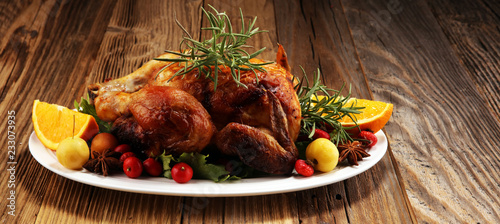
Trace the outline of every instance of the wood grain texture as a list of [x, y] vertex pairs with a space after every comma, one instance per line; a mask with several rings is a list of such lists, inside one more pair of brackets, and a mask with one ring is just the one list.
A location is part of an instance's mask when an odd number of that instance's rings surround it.
[[144, 63], [163, 53], [167, 49], [178, 49], [178, 43], [182, 40], [183, 32], [175, 23], [175, 18], [192, 34], [195, 39], [199, 37], [199, 28], [201, 20], [201, 1], [142, 1], [124, 0], [118, 1], [114, 10], [97, 58], [98, 63], [92, 69], [88, 84], [96, 82], [102, 82], [106, 79], [111, 78], [115, 78], [124, 76], [136, 70]]
[[441, 28], [450, 42], [460, 60], [465, 66], [478, 88], [481, 94], [485, 99], [488, 105], [497, 117], [500, 123], [500, 66], [500, 46], [498, 40], [500, 40], [499, 26], [500, 20], [500, 5], [498, 1], [427, 1]]
[[[133, 1], [123, 0], [116, 3], [98, 53], [97, 62], [93, 67], [87, 83], [102, 82], [106, 79], [124, 76], [139, 68], [143, 63], [162, 53], [166, 49], [177, 49], [177, 45], [182, 37], [182, 30], [175, 25], [175, 19], [179, 20], [195, 38], [199, 35], [199, 25], [201, 20], [200, 1]], [[86, 216], [91, 218], [102, 217], [103, 222], [118, 223], [178, 223], [182, 221], [183, 209], [183, 197], [176, 197], [160, 196], [111, 191], [96, 187], [90, 202], [91, 209]]]
[[[298, 223], [297, 210], [297, 206], [294, 193], [286, 194], [246, 197], [240, 197], [220, 199], [192, 198], [186, 198], [186, 203], [183, 208], [190, 208], [184, 211], [183, 216], [185, 222], [197, 223], [201, 221], [208, 222], [212, 222], [220, 220], [223, 222], [236, 223], [248, 222], [249, 223], [267, 223], [271, 222], [286, 223]], [[210, 4], [221, 12], [226, 12], [234, 25], [233, 29], [239, 31], [241, 28], [241, 22], [239, 10], [241, 8], [248, 28], [248, 21], [257, 17], [257, 21], [254, 27], [258, 27], [262, 30], [267, 30], [268, 32], [258, 34], [252, 37], [248, 43], [255, 47], [247, 51], [252, 52], [266, 46], [266, 51], [257, 57], [267, 60], [275, 60], [277, 49], [277, 41], [273, 2], [268, 0], [260, 0], [258, 1], [206, 1], [204, 8], [208, 10]], [[207, 26], [208, 21], [204, 18], [203, 22], [204, 26]], [[201, 33], [202, 37], [207, 33]]]
[[[46, 197], [50, 197], [51, 190], [58, 189], [57, 176], [39, 165], [30, 154], [28, 148], [28, 138], [32, 131], [31, 116], [32, 103], [34, 99], [41, 99], [47, 101], [66, 105], [83, 92], [82, 85], [88, 72], [86, 68], [93, 62], [98, 49], [89, 47], [100, 42], [104, 33], [98, 31], [102, 21], [106, 21], [110, 14], [105, 10], [113, 7], [105, 2], [74, 2], [48, 1], [34, 1], [32, 2], [12, 2], [3, 9], [14, 12], [15, 17], [2, 17], [2, 19], [14, 19], [2, 21], [6, 26], [2, 27], [3, 34], [1, 44], [0, 55], [1, 59], [2, 99], [0, 106], [0, 114], [6, 117], [8, 111], [15, 111], [16, 121], [15, 127], [16, 135], [16, 158], [17, 163], [15, 176], [16, 204], [15, 217], [3, 212], [1, 220], [5, 222], [33, 223], [37, 219], [37, 215]], [[6, 170], [7, 156], [1, 156], [1, 170]], [[2, 137], [1, 142], [2, 146], [7, 146], [7, 139]], [[1, 178], [2, 186], [7, 186], [7, 178]], [[7, 131], [6, 122], [1, 122], [0, 127]], [[1, 196], [7, 198], [8, 190], [3, 190]], [[3, 200], [0, 205], [6, 209], [7, 201]], [[64, 179], [63, 183], [70, 181]]]
[[352, 91], [354, 96], [361, 98], [371, 98], [369, 89], [357, 58], [357, 54], [352, 39], [349, 28], [346, 22], [343, 10], [339, 3], [335, 1], [317, 1], [313, 2], [301, 1], [276, 1], [276, 12], [279, 40], [283, 45], [288, 54], [294, 75], [301, 77], [302, 73], [299, 66], [303, 67], [309, 77], [313, 77], [318, 68], [322, 70], [324, 82], [330, 87], [336, 89], [340, 89], [344, 83], [347, 85], [344, 92], [347, 94], [349, 88], [349, 84], [352, 84]]
[[441, 27], [425, 2], [421, 1], [342, 1], [362, 63], [375, 98], [394, 103], [395, 110], [391, 121], [386, 127], [392, 151], [401, 170], [408, 195], [419, 222], [456, 223], [497, 223], [499, 216], [499, 154], [498, 149], [500, 128], [496, 116], [490, 110], [478, 109], [488, 104], [470, 76], [482, 75], [478, 73], [471, 75], [457, 56], [456, 49], [451, 45]]
[[[258, 57], [265, 60], [274, 61], [276, 58], [277, 46], [276, 25], [274, 13], [274, 4], [272, 0], [267, 0], [247, 1], [243, 0], [227, 1], [213, 1], [205, 1], [205, 9], [207, 10], [211, 9], [208, 5], [214, 6], [219, 12], [225, 12], [231, 19], [233, 25], [233, 30], [240, 32], [241, 26], [241, 22], [239, 10], [240, 8], [243, 12], [245, 23], [245, 27], [248, 28], [248, 23], [256, 17], [258, 18], [254, 27], [258, 27], [262, 30], [267, 30], [267, 32], [257, 34], [248, 40], [247, 44], [254, 47], [248, 48], [248, 52], [253, 52], [265, 47], [267, 47], [265, 51], [261, 53]], [[208, 22], [204, 17], [203, 22], [204, 26], [207, 26]]]
[[[406, 223], [411, 222], [434, 223], [500, 223], [500, 153], [498, 149], [500, 142], [500, 74], [499, 70], [500, 4], [494, 0], [464, 1], [439, 0], [433, 1], [393, 0], [383, 1], [358, 0], [290, 1], [279, 0], [235, 1], [193, 0], [189, 1], [133, 0], [103, 1], [51, 0], [13, 1], [0, 0], [0, 113], [4, 119], [0, 124], [0, 130], [7, 131], [7, 111], [16, 111], [16, 217], [8, 215], [7, 200], [0, 200], [0, 223], [298, 223]], [[28, 140], [32, 132], [31, 111], [33, 99], [38, 99], [71, 107], [73, 100], [83, 96], [88, 84], [126, 75], [166, 49], [176, 49], [182, 33], [173, 20], [177, 18], [196, 39], [203, 36], [199, 29], [204, 22], [200, 7], [210, 4], [227, 13], [238, 23], [240, 6], [247, 20], [257, 16], [257, 26], [270, 32], [256, 35], [251, 44], [269, 49], [259, 57], [274, 61], [278, 42], [285, 45], [294, 74], [301, 75], [299, 64], [304, 67], [310, 77], [318, 67], [323, 74], [323, 81], [333, 88], [339, 88], [343, 83], [352, 84], [353, 96], [394, 103], [393, 116], [385, 128], [390, 144], [389, 152], [376, 166], [362, 174], [342, 182], [304, 191], [263, 196], [220, 198], [158, 196], [115, 191], [81, 184], [54, 174], [37, 163], [29, 153]], [[0, 198], [8, 198], [8, 157], [0, 155], [1, 185]], [[7, 139], [1, 136], [0, 146], [8, 146]]]
[[[43, 223], [52, 222], [86, 223], [107, 222], [117, 223], [168, 222], [245, 222], [274, 222], [295, 223], [303, 221], [308, 222], [346, 222], [350, 219], [359, 221], [377, 218], [373, 216], [354, 219], [363, 207], [349, 207], [355, 197], [346, 195], [344, 184], [339, 184], [301, 192], [264, 196], [208, 199], [200, 198], [165, 197], [127, 193], [86, 186], [55, 175], [40, 167], [29, 155], [24, 147], [24, 157], [31, 159], [26, 170], [39, 170], [29, 175], [22, 174], [21, 185], [24, 189], [17, 201], [26, 207], [21, 206], [22, 221]], [[51, 16], [46, 20], [44, 29], [50, 30], [41, 40], [40, 50], [35, 52], [37, 66], [20, 69], [36, 69], [45, 78], [35, 85], [45, 88], [36, 92], [43, 100], [70, 106], [73, 99], [83, 95], [86, 84], [122, 76], [132, 71], [157, 54], [158, 48], [175, 48], [171, 44], [179, 41], [168, 38], [181, 36], [181, 31], [168, 24], [173, 24], [172, 17], [166, 16], [175, 12], [190, 12], [177, 17], [186, 27], [192, 27], [192, 34], [199, 35], [196, 31], [200, 13], [199, 9], [200, 1], [187, 4], [174, 3], [152, 2], [143, 5], [133, 1], [120, 1], [112, 5], [79, 5], [83, 2], [56, 2], [48, 6]], [[277, 35], [274, 4], [270, 1], [252, 2], [211, 3], [216, 6], [231, 13], [232, 18], [237, 14], [237, 8], [242, 7], [248, 19], [256, 16], [264, 22], [262, 28], [272, 31], [254, 38], [253, 44], [260, 47], [265, 46], [269, 49], [262, 57], [273, 61], [276, 50]], [[82, 32], [72, 32], [68, 27], [73, 21], [65, 21], [66, 18], [83, 19], [93, 26], [75, 24], [71, 27], [83, 27]], [[63, 64], [62, 59], [75, 62], [74, 58], [81, 59], [80, 63], [61, 66], [46, 65], [47, 60]], [[353, 52], [352, 45], [344, 48], [339, 40], [327, 36], [327, 41], [336, 41], [334, 46]], [[54, 82], [62, 77], [63, 83], [72, 82], [72, 89], [58, 88], [61, 82]], [[345, 36], [349, 36], [344, 17], [344, 22], [340, 32]], [[29, 125], [29, 110], [25, 112], [24, 117], [25, 124]], [[335, 63], [344, 64], [343, 58], [334, 56]], [[319, 55], [323, 58], [328, 57], [328, 50], [324, 49]], [[15, 89], [25, 93], [30, 92], [18, 87]], [[370, 94], [366, 87], [358, 90]], [[26, 146], [29, 130], [23, 141]], [[324, 76], [332, 82], [334, 76]], [[66, 93], [71, 93], [69, 97], [59, 97]], [[73, 14], [76, 8], [80, 10], [80, 14]], [[289, 13], [295, 13], [299, 8], [294, 8]], [[24, 184], [25, 178], [32, 185]], [[32, 196], [39, 194], [34, 202]], [[59, 189], [52, 191], [45, 191], [45, 189]], [[76, 40], [68, 43], [65, 39]], [[348, 63], [356, 63], [349, 58]], [[354, 210], [350, 215], [346, 210]], [[73, 77], [85, 77], [74, 80]], [[347, 69], [343, 64], [340, 69]], [[168, 4], [161, 7], [159, 3]], [[166, 209], [167, 214], [160, 213]], [[161, 9], [172, 9], [167, 12]], [[302, 40], [289, 41], [296, 43]], [[31, 98], [24, 102], [32, 102]], [[343, 72], [336, 72], [335, 76]], [[64, 49], [75, 50], [70, 52]]]
[[[317, 67], [321, 69], [325, 83], [330, 87], [338, 89], [345, 83], [352, 86], [353, 96], [359, 98], [371, 98], [369, 89], [366, 82], [343, 10], [339, 1], [304, 1], [298, 2], [276, 1], [277, 13], [277, 23], [279, 34], [279, 41], [289, 48], [288, 53], [295, 70], [298, 71], [297, 64], [304, 63], [312, 67], [306, 69], [314, 71]], [[362, 174], [340, 183], [306, 192], [305, 199], [299, 199], [299, 201], [317, 198], [318, 202], [317, 212], [326, 213], [318, 216], [311, 215], [316, 211], [302, 207], [298, 208], [303, 218], [309, 222], [327, 222], [332, 219], [338, 222], [346, 222], [363, 223], [370, 222], [403, 223], [412, 221], [411, 208], [405, 200], [406, 196], [403, 188], [398, 181], [397, 170], [394, 166], [388, 153], [375, 167]], [[366, 213], [363, 209], [376, 201], [380, 204], [376, 213]], [[304, 31], [300, 32], [298, 27], [304, 27]], [[383, 187], [377, 183], [384, 182]], [[291, 17], [286, 15], [302, 15]], [[290, 24], [294, 24], [293, 29]]]

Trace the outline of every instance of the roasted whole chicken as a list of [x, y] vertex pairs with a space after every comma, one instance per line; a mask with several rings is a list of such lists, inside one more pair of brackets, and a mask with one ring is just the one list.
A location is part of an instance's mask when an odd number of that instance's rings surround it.
[[[87, 86], [99, 117], [105, 121], [113, 122], [112, 132], [122, 141], [139, 148], [149, 156], [156, 156], [165, 152], [169, 154], [180, 154], [184, 152], [199, 152], [209, 145], [214, 146], [223, 154], [240, 157], [241, 161], [249, 166], [262, 171], [275, 174], [291, 173], [299, 154], [294, 143], [299, 133], [301, 116], [299, 101], [294, 88], [294, 83], [283, 49], [280, 45], [276, 63], [264, 65], [265, 72], [242, 71], [240, 81], [247, 87], [239, 86], [234, 81], [229, 70], [221, 66], [216, 89], [211, 80], [201, 76], [196, 70], [183, 76], [171, 77], [182, 68], [176, 63], [158, 72], [170, 63], [155, 60], [151, 60], [134, 72], [124, 77]], [[159, 56], [159, 58], [173, 58], [178, 56], [167, 53]], [[252, 59], [253, 64], [263, 62], [262, 60]]]

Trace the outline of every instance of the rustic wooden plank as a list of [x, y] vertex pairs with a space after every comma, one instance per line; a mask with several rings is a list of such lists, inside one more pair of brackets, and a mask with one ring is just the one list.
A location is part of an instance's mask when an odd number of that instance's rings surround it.
[[299, 223], [299, 220], [297, 216], [297, 199], [294, 193], [289, 193], [285, 194], [279, 194], [263, 196], [238, 197], [226, 198], [225, 203], [225, 207], [224, 222], [233, 223]]
[[[91, 188], [87, 185], [67, 180], [63, 177], [56, 175], [51, 175], [51, 180], [48, 184], [46, 190], [49, 191], [45, 196], [41, 204], [36, 221], [38, 223], [78, 223], [79, 217], [84, 216], [89, 208], [88, 204], [92, 194], [93, 188]], [[86, 220], [88, 224], [92, 220]], [[65, 215], [61, 214], [63, 210]]]
[[89, 208], [85, 216], [81, 217], [78, 221], [86, 224], [89, 221], [103, 223], [180, 223], [181, 219], [181, 210], [180, 203], [183, 197], [174, 197], [155, 195], [138, 194], [104, 189], [100, 188], [94, 188], [93, 195], [90, 204], [87, 204]]
[[191, 1], [187, 2], [181, 1], [155, 1], [153, 0], [144, 2], [128, 0], [118, 2], [110, 22], [97, 58], [98, 63], [93, 67], [88, 83], [102, 82], [107, 79], [122, 77], [138, 69], [143, 63], [153, 59], [156, 56], [163, 53], [167, 49], [178, 49], [178, 44], [181, 40], [183, 36], [183, 31], [175, 24], [175, 17], [192, 34], [195, 39], [199, 37], [199, 28], [201, 20], [201, 11], [200, 7], [201, 1]]
[[460, 60], [465, 66], [489, 106], [500, 120], [500, 61], [500, 46], [498, 40], [500, 40], [500, 34], [497, 29], [500, 23], [500, 5], [498, 1], [489, 1], [484, 1], [427, 1], [444, 33], [452, 45]]
[[182, 211], [182, 223], [223, 223], [224, 211], [224, 198], [218, 198], [196, 197], [185, 197], [181, 205]]
[[[312, 74], [316, 72], [316, 68], [321, 67], [315, 48], [312, 44], [316, 34], [315, 27], [311, 24], [317, 21], [312, 21], [311, 17], [315, 17], [315, 7], [306, 3], [306, 7], [303, 6], [304, 2], [290, 1], [275, 1], [278, 35], [279, 41], [284, 47], [287, 52], [289, 58], [289, 62], [292, 67], [292, 73], [300, 77], [301, 75], [300, 65], [304, 68], [309, 78], [312, 78]], [[344, 201], [333, 201], [341, 203], [332, 205], [327, 199], [331, 197], [327, 189], [330, 188], [333, 195], [345, 195], [344, 190], [344, 184], [338, 183], [329, 186], [298, 192], [296, 193], [299, 218], [301, 222], [310, 223], [332, 222], [332, 219], [339, 223], [348, 222], [348, 218]], [[327, 77], [339, 77], [341, 72], [337, 72]], [[338, 87], [342, 85], [342, 81], [333, 84], [329, 85]], [[337, 62], [342, 59], [337, 58], [331, 61]]]
[[343, 17], [342, 9], [339, 3], [334, 1], [311, 2], [291, 1], [276, 1], [276, 12], [279, 25], [278, 30], [279, 42], [281, 42], [287, 51], [292, 68], [293, 73], [297, 76], [303, 76], [299, 66], [303, 67], [308, 75], [312, 77], [314, 72], [319, 68], [324, 72], [323, 79], [331, 88], [340, 89], [343, 84], [352, 84], [352, 91], [354, 96], [361, 98], [371, 98], [370, 91], [367, 87], [365, 78], [358, 63], [356, 51], [349, 32], [349, 28]]
[[[296, 222], [300, 219], [297, 216], [302, 208], [306, 208], [307, 206], [302, 207], [297, 205], [299, 203], [307, 205], [313, 201], [302, 201], [301, 197], [297, 200], [291, 200], [297, 197], [294, 192], [289, 194], [231, 198], [226, 198], [225, 203], [225, 214], [224, 218], [225, 222], [239, 223], [244, 222]], [[267, 47], [267, 51], [260, 57], [269, 60], [275, 60], [276, 46], [277, 39], [274, 18], [269, 16], [273, 14], [273, 5], [267, 1], [258, 2], [241, 1], [229, 4], [216, 2], [212, 4], [221, 11], [226, 11], [233, 20], [235, 24], [239, 24], [238, 13], [238, 7], [241, 7], [247, 20], [257, 16], [258, 18], [257, 26], [265, 30], [270, 30], [267, 33], [256, 35], [251, 43], [257, 49], [263, 47]], [[307, 216], [309, 219], [304, 217], [304, 221], [310, 221], [313, 223], [317, 220], [321, 220], [327, 222], [332, 220], [330, 214], [321, 207], [319, 209], [324, 211], [319, 213], [313, 212]], [[273, 202], [280, 202], [279, 207], [274, 206], [266, 201]], [[324, 201], [326, 197], [319, 197], [319, 201]], [[282, 203], [283, 200], [289, 201], [289, 203]], [[321, 191], [325, 196], [325, 190]], [[244, 10], [246, 9], [252, 9], [252, 11]]]
[[264, 196], [239, 197], [223, 198], [186, 197], [183, 204], [183, 217], [182, 221], [185, 223], [220, 223], [224, 222], [235, 223], [241, 223], [245, 222], [252, 223], [299, 223], [296, 214], [296, 208], [292, 207], [296, 202], [296, 198], [293, 192], [288, 194], [280, 194]]
[[[189, 222], [208, 221], [205, 217], [211, 217], [210, 220], [221, 220], [224, 222], [231, 222], [235, 223], [248, 222], [252, 223], [273, 222], [296, 223], [298, 220], [296, 212], [297, 208], [294, 194], [279, 194], [264, 196], [242, 197], [219, 199], [210, 199], [208, 207], [200, 212], [185, 212], [183, 215], [183, 221], [189, 218]], [[274, 5], [272, 1], [266, 0], [260, 1], [206, 1], [204, 8], [208, 10], [210, 5], [214, 6], [219, 12], [226, 12], [231, 19], [234, 25], [233, 29], [239, 31], [241, 28], [241, 21], [239, 11], [241, 7], [247, 27], [250, 20], [257, 16], [257, 21], [254, 27], [258, 27], [262, 30], [267, 30], [268, 32], [258, 34], [252, 37], [247, 43], [255, 47], [252, 49], [248, 49], [249, 53], [255, 51], [265, 46], [267, 50], [257, 57], [266, 60], [275, 61], [277, 49], [276, 25], [274, 15]], [[189, 208], [197, 207], [188, 203]], [[203, 23], [206, 27], [207, 22], [205, 18]], [[202, 35], [207, 35], [203, 32]]]
[[[83, 68], [92, 63], [98, 49], [90, 47], [99, 43], [104, 33], [102, 22], [109, 18], [109, 13], [105, 10], [111, 8], [113, 4], [102, 2], [87, 3], [74, 1], [69, 3], [57, 1], [12, 2], [2, 6], [2, 16], [13, 12], [12, 17], [2, 17], [0, 60], [0, 65], [2, 92], [0, 107], [0, 114], [7, 116], [7, 111], [15, 111], [16, 122], [15, 126], [16, 136], [16, 172], [15, 176], [16, 192], [16, 217], [7, 214], [7, 200], [1, 201], [3, 222], [33, 223], [36, 219], [45, 197], [50, 197], [54, 191], [59, 191], [60, 182], [56, 175], [41, 167], [31, 156], [28, 149], [28, 139], [33, 130], [31, 122], [31, 110], [33, 100], [38, 98], [46, 101], [68, 105], [77, 95], [81, 95], [84, 91], [80, 87], [84, 82], [87, 71]], [[1, 156], [1, 168], [6, 170], [7, 156]], [[1, 130], [7, 130], [6, 122], [1, 122]], [[1, 138], [1, 145], [7, 145], [7, 138]], [[0, 192], [3, 197], [7, 198], [8, 190]], [[1, 183], [7, 186], [7, 178], [1, 178]], [[80, 10], [74, 12], [75, 7]], [[70, 208], [74, 212], [75, 206]], [[63, 184], [71, 181], [65, 180]]]
[[348, 219], [346, 209], [344, 202], [341, 198], [333, 200], [333, 198], [339, 195], [339, 191], [343, 191], [345, 186], [341, 183], [338, 183], [323, 187], [304, 191], [296, 192], [297, 198], [299, 217], [301, 222], [308, 223], [347, 223]]
[[[102, 82], [106, 79], [122, 77], [139, 68], [141, 64], [162, 53], [166, 49], [177, 49], [178, 44], [182, 37], [182, 30], [175, 25], [175, 19], [179, 20], [196, 39], [199, 35], [199, 28], [201, 11], [200, 6], [202, 1], [161, 1], [157, 0], [143, 1], [124, 0], [117, 3], [112, 14], [97, 57], [97, 63], [92, 68], [86, 84]], [[129, 223], [181, 223], [182, 217], [184, 197], [174, 197], [137, 194], [107, 190], [99, 188], [95, 188], [90, 204], [91, 210], [86, 214], [86, 218], [103, 217], [104, 222]]]
[[[348, 24], [341, 5], [339, 1], [321, 2], [314, 1], [302, 2], [276, 1], [277, 17], [279, 40], [286, 48], [296, 73], [300, 64], [305, 65], [310, 77], [318, 66], [324, 75], [324, 82], [332, 88], [339, 89], [343, 83], [352, 85], [353, 96], [357, 98], [372, 98], [369, 88], [362, 70]], [[403, 186], [398, 181], [397, 168], [393, 165], [389, 152], [375, 167], [364, 173], [343, 182], [301, 193], [304, 200], [309, 202], [304, 205], [317, 204], [317, 209], [312, 209], [299, 206], [301, 220], [308, 222], [326, 222], [330, 221], [363, 223], [376, 222], [393, 222], [398, 223], [411, 222], [413, 218], [411, 209], [406, 200]], [[365, 208], [371, 206], [371, 202], [381, 205], [377, 212], [366, 212]], [[317, 200], [316, 204], [311, 200]]]
[[[266, 50], [258, 56], [258, 58], [271, 61], [276, 61], [277, 44], [277, 40], [275, 23], [274, 12], [274, 6], [273, 1], [269, 0], [247, 1], [242, 0], [232, 1], [215, 1], [206, 1], [204, 8], [207, 10], [211, 10], [209, 4], [221, 12], [225, 12], [231, 19], [232, 24], [234, 25], [233, 30], [240, 32], [241, 26], [241, 22], [239, 8], [243, 13], [245, 22], [245, 27], [248, 28], [248, 23], [256, 17], [257, 17], [257, 21], [254, 27], [258, 27], [262, 30], [267, 30], [267, 32], [257, 34], [248, 40], [247, 44], [254, 47], [247, 50], [249, 52], [253, 52], [266, 46]], [[208, 21], [203, 17], [203, 23], [206, 27]]]
[[4, 109], [6, 105], [4, 101], [8, 92], [8, 87], [13, 85], [22, 73], [22, 70], [28, 56], [29, 46], [33, 45], [39, 32], [40, 23], [34, 23], [34, 21], [44, 21], [49, 17], [43, 13], [39, 15], [36, 12], [43, 10], [40, 3], [18, 2], [8, 2], [2, 1], [0, 7], [0, 33], [1, 37], [0, 44], [0, 73], [2, 74], [0, 77], [0, 96], [2, 109]]
[[375, 98], [380, 100], [393, 102], [395, 110], [391, 121], [386, 127], [393, 154], [400, 168], [406, 190], [419, 222], [456, 223], [499, 223], [499, 197], [498, 192], [500, 157], [498, 150], [500, 126], [494, 114], [489, 110], [478, 110], [488, 104], [476, 87], [469, 72], [460, 61], [445, 34], [429, 8], [424, 1], [356, 1], [342, 1], [362, 64]]
[[[2, 88], [0, 112], [16, 111], [18, 156], [17, 179], [17, 218], [10, 218], [5, 210], [7, 201], [2, 201], [2, 221], [23, 223], [80, 222], [206, 222], [333, 222], [379, 220], [387, 222], [402, 222], [399, 212], [411, 216], [410, 208], [404, 208], [404, 192], [390, 195], [396, 187], [406, 186], [420, 222], [498, 222], [498, 161], [498, 121], [497, 102], [489, 102], [497, 98], [497, 51], [495, 26], [483, 25], [497, 22], [494, 15], [499, 6], [494, 2], [466, 3], [472, 12], [476, 7], [487, 13], [470, 15], [464, 8], [438, 8], [451, 3], [440, 1], [430, 3], [434, 17], [425, 3], [373, 2], [364, 5], [357, 2], [344, 4], [351, 27], [347, 26], [338, 2], [325, 2], [276, 4], [275, 12], [284, 14], [274, 22], [265, 18], [265, 23], [282, 25], [274, 28], [280, 37], [265, 36], [255, 43], [275, 48], [275, 41], [283, 39], [296, 47], [291, 51], [294, 63], [305, 65], [310, 73], [318, 66], [332, 76], [325, 77], [326, 82], [337, 88], [342, 82], [360, 83], [364, 80], [364, 69], [368, 78], [367, 86], [357, 85], [354, 92], [360, 97], [370, 98], [370, 88], [374, 91], [373, 98], [395, 103], [396, 112], [386, 129], [394, 154], [366, 173], [344, 182], [306, 191], [268, 196], [208, 199], [208, 205], [197, 211], [184, 208], [205, 205], [199, 198], [168, 197], [127, 193], [90, 187], [60, 177], [41, 167], [29, 154], [27, 144], [32, 128], [30, 120], [31, 102], [36, 98], [71, 106], [72, 100], [84, 94], [85, 84], [124, 75], [164, 49], [177, 47], [154, 34], [166, 32], [161, 28], [146, 28], [145, 23], [160, 17], [162, 7], [156, 11], [135, 2], [120, 2], [119, 11], [112, 12], [114, 5], [110, 2], [52, 1], [36, 2], [0, 3], [0, 83]], [[186, 11], [183, 25], [195, 20], [200, 11], [193, 4], [202, 5], [200, 1], [193, 3], [162, 3], [176, 5], [178, 15]], [[314, 26], [314, 32], [284, 31], [290, 23], [298, 23], [305, 30]], [[404, 185], [399, 183], [397, 171], [389, 160], [394, 158], [403, 169]], [[308, 41], [315, 53], [304, 54], [299, 44]], [[373, 204], [382, 205], [379, 212], [364, 212]], [[107, 27], [107, 43], [97, 52]], [[304, 12], [304, 20], [291, 16], [296, 11]], [[0, 169], [6, 170], [6, 157], [1, 157]], [[488, 103], [491, 111], [475, 111]], [[0, 183], [7, 187], [7, 178], [1, 178]], [[270, 8], [264, 7], [259, 10], [265, 15]], [[109, 16], [116, 18], [108, 28]], [[264, 57], [274, 60], [274, 52]], [[467, 108], [459, 107], [465, 98]], [[362, 182], [377, 183], [359, 187]], [[353, 31], [354, 42], [350, 39], [350, 27]], [[233, 3], [218, 3], [233, 8]], [[100, 64], [93, 66], [98, 54]], [[255, 4], [237, 1], [238, 5]], [[2, 191], [1, 196], [8, 197], [8, 192]], [[3, 121], [0, 130], [7, 130]], [[459, 39], [462, 34], [471, 39]], [[395, 213], [386, 217], [387, 210]], [[195, 14], [185, 8], [198, 10]], [[137, 40], [137, 46], [128, 46]], [[0, 144], [7, 145], [3, 137]], [[151, 45], [138, 42], [150, 41]], [[311, 19], [317, 14], [319, 19]]]

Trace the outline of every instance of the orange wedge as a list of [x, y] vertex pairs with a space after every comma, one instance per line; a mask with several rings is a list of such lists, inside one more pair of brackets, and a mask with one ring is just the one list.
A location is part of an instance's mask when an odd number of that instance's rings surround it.
[[[393, 109], [393, 104], [377, 101], [368, 100], [364, 99], [358, 99], [352, 98], [346, 103], [345, 107], [349, 107], [354, 104], [354, 106], [359, 107], [365, 107], [365, 109], [359, 110], [363, 113], [357, 114], [353, 114], [359, 126], [359, 128], [354, 128], [346, 131], [353, 134], [359, 134], [359, 129], [364, 130], [369, 130], [375, 133], [382, 129], [391, 117]], [[346, 116], [340, 121], [343, 127], [349, 127], [356, 126], [354, 122], [350, 117]]]
[[66, 138], [74, 136], [79, 137], [86, 141], [91, 138], [99, 132], [98, 124], [92, 116], [68, 109], [68, 108], [54, 104], [51, 104], [35, 100], [33, 106], [32, 117], [35, 133], [44, 146], [52, 150], [56, 150], [60, 142]]

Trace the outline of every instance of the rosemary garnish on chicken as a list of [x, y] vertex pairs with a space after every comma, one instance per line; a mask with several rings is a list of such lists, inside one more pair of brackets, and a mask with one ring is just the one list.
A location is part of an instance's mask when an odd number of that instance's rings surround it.
[[[359, 110], [365, 107], [356, 107], [355, 103], [350, 106], [345, 106], [350, 99], [351, 91], [345, 96], [340, 95], [345, 86], [344, 84], [339, 91], [329, 88], [321, 83], [320, 78], [321, 76], [319, 68], [315, 75], [312, 84], [308, 80], [304, 70], [302, 69], [304, 75], [302, 79], [295, 88], [298, 95], [302, 113], [301, 128], [300, 133], [310, 138], [314, 135], [316, 127], [324, 130], [333, 129], [330, 133], [331, 139], [336, 145], [344, 143], [353, 140], [346, 131], [347, 128], [342, 126], [340, 121], [344, 116], [348, 116], [352, 118], [352, 114], [357, 114], [361, 113]], [[348, 127], [351, 128], [358, 128], [357, 126], [355, 127]]]
[[245, 23], [241, 9], [240, 8], [241, 26], [241, 31], [238, 33], [233, 32], [233, 27], [229, 18], [225, 12], [219, 12], [213, 7], [209, 5], [214, 12], [208, 12], [202, 7], [203, 12], [207, 18], [210, 26], [201, 29], [206, 30], [211, 32], [211, 37], [200, 42], [194, 39], [180, 23], [176, 20], [179, 27], [183, 30], [187, 37], [184, 37], [179, 46], [179, 51], [173, 51], [167, 50], [164, 51], [179, 56], [179, 58], [156, 58], [155, 60], [170, 62], [171, 63], [158, 72], [160, 73], [166, 68], [176, 63], [180, 63], [183, 68], [179, 70], [171, 77], [169, 81], [177, 76], [182, 76], [196, 69], [207, 78], [211, 79], [214, 83], [214, 88], [217, 88], [218, 73], [222, 70], [219, 66], [229, 68], [234, 81], [240, 86], [246, 87], [240, 80], [241, 71], [254, 71], [258, 82], [256, 70], [263, 72], [266, 70], [261, 66], [274, 62], [255, 63], [249, 61], [258, 55], [266, 49], [265, 47], [251, 54], [243, 49], [251, 47], [246, 44], [247, 39], [258, 33], [265, 32], [254, 27], [257, 17], [250, 21], [246, 30]]

